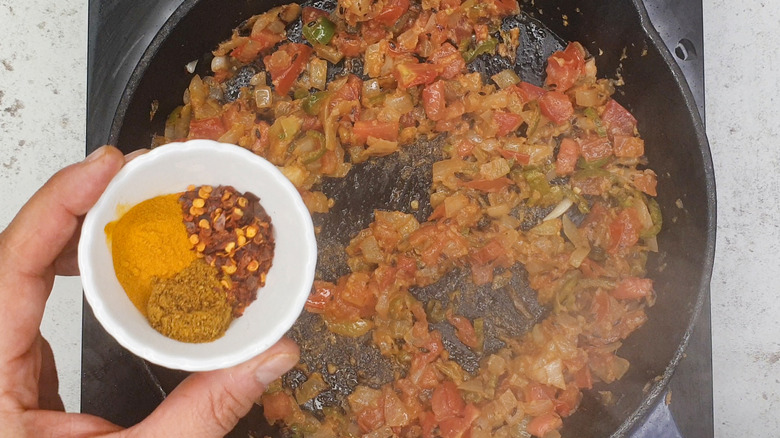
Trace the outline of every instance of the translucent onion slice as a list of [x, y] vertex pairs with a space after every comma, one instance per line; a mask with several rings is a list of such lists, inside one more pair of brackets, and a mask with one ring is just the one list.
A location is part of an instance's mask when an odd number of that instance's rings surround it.
[[564, 198], [543, 220], [544, 221], [555, 219], [559, 217], [565, 213], [573, 204], [572, 200], [568, 198]]

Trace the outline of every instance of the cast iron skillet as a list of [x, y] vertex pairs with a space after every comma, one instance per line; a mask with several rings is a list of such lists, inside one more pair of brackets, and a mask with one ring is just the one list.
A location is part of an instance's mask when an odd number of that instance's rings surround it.
[[[655, 306], [648, 310], [649, 321], [626, 341], [619, 353], [631, 362], [631, 368], [622, 381], [587, 392], [577, 413], [565, 421], [563, 436], [619, 436], [627, 434], [658, 400], [681, 357], [708, 290], [713, 259], [715, 231], [715, 193], [712, 163], [704, 129], [691, 94], [680, 71], [654, 31], [640, 0], [584, 2], [562, 0], [554, 3], [521, 4], [525, 15], [519, 21], [523, 30], [523, 42], [517, 70], [526, 81], [541, 83], [545, 58], [565, 41], [580, 41], [596, 57], [600, 76], [614, 77], [619, 74], [625, 82], [615, 97], [637, 117], [651, 164], [659, 176], [659, 202], [666, 222], [658, 242], [663, 251], [650, 259], [648, 267], [659, 295]], [[191, 78], [183, 66], [198, 58], [200, 74], [206, 73], [212, 48], [230, 35], [230, 30], [247, 18], [283, 2], [250, 0], [228, 5], [220, 0], [185, 0], [157, 34], [131, 76], [113, 120], [109, 141], [127, 152], [150, 145], [152, 134], [161, 132], [165, 116], [181, 102], [181, 94]], [[395, 170], [379, 178], [367, 168], [360, 168], [345, 182], [331, 184], [332, 194], [342, 196], [345, 211], [339, 221], [360, 229], [366, 218], [349, 216], [373, 207], [399, 207], [405, 195], [420, 191], [425, 179], [425, 170], [417, 173], [418, 182], [394, 191], [400, 181], [387, 175], [417, 167], [413, 155], [394, 159]], [[165, 391], [170, 391], [184, 375], [153, 366], [151, 370]], [[235, 429], [238, 436], [263, 428], [259, 412], [254, 411]], [[501, 61], [482, 59], [476, 65], [484, 73], [503, 68]], [[618, 402], [604, 407], [596, 391], [611, 390]], [[158, 102], [157, 114], [149, 118], [153, 101]], [[352, 233], [344, 232], [331, 238], [342, 241]]]

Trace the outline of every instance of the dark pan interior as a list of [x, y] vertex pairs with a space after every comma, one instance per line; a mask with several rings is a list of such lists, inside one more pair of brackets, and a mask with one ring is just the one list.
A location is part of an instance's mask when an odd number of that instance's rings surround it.
[[[702, 125], [682, 75], [651, 28], [639, 0], [587, 2], [565, 1], [521, 4], [527, 17], [520, 20], [524, 27], [523, 56], [519, 70], [523, 79], [539, 83], [546, 58], [563, 41], [579, 41], [595, 55], [601, 77], [622, 77], [625, 82], [615, 97], [639, 119], [639, 129], [646, 141], [651, 166], [659, 175], [658, 199], [666, 222], [658, 240], [662, 252], [649, 260], [650, 275], [655, 281], [658, 298], [656, 305], [648, 310], [649, 322], [626, 341], [620, 353], [632, 363], [628, 374], [619, 382], [587, 392], [577, 413], [565, 422], [563, 436], [592, 437], [626, 434], [654, 403], [666, 384], [683, 351], [695, 317], [708, 291], [713, 256], [715, 224], [715, 194], [711, 160]], [[149, 146], [153, 133], [161, 132], [165, 116], [181, 102], [182, 93], [192, 77], [184, 69], [185, 64], [198, 58], [198, 72], [203, 74], [210, 63], [210, 52], [217, 43], [229, 37], [231, 29], [253, 14], [284, 2], [252, 0], [230, 3], [218, 0], [184, 1], [153, 41], [133, 74], [122, 98], [111, 129], [110, 143], [116, 144], [125, 152]], [[151, 368], [164, 390], [169, 391], [181, 380], [184, 374], [156, 367]], [[237, 427], [236, 436], [243, 436], [262, 427], [258, 412], [254, 411]], [[597, 390], [611, 390], [615, 395], [616, 403], [605, 407], [601, 402]], [[373, 197], [375, 193], [365, 193], [352, 203], [365, 209], [361, 200]], [[391, 191], [396, 180], [388, 180], [379, 185]], [[158, 104], [157, 115], [149, 120], [153, 100]], [[391, 194], [385, 200], [390, 204], [396, 199]], [[334, 187], [334, 192], [343, 192], [343, 187]]]

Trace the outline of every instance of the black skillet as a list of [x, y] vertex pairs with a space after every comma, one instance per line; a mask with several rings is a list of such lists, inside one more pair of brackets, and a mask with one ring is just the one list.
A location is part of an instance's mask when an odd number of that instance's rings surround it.
[[[522, 4], [526, 15], [519, 21], [523, 30], [522, 52], [517, 70], [525, 80], [540, 83], [546, 57], [565, 40], [581, 41], [596, 56], [601, 76], [614, 77], [618, 72], [626, 82], [615, 97], [639, 118], [639, 128], [648, 145], [647, 152], [653, 168], [659, 173], [659, 201], [667, 224], [658, 239], [663, 252], [650, 260], [649, 268], [659, 294], [657, 305], [649, 310], [650, 321], [627, 340], [620, 353], [633, 364], [623, 381], [596, 390], [613, 390], [617, 403], [604, 407], [595, 391], [587, 393], [578, 412], [566, 421], [563, 436], [625, 435], [657, 401], [681, 357], [696, 316], [708, 292], [714, 245], [715, 195], [711, 160], [702, 124], [681, 73], [649, 23], [644, 7], [637, 1], [569, 2]], [[181, 93], [191, 78], [183, 66], [198, 58], [200, 73], [205, 73], [210, 50], [244, 19], [280, 3], [247, 0], [230, 5], [218, 0], [185, 1], [167, 21], [144, 54], [130, 78], [111, 125], [109, 140], [127, 152], [149, 145], [151, 134], [160, 131], [165, 115], [181, 101]], [[330, 183], [326, 188], [345, 207], [328, 220], [355, 227], [320, 238], [342, 241], [366, 223], [367, 216], [359, 214], [375, 207], [402, 208], [408, 197], [425, 189], [425, 166], [418, 166], [424, 157], [413, 152], [371, 168], [371, 163], [358, 169], [344, 181]], [[152, 383], [143, 383], [134, 398], [143, 399], [145, 394], [157, 399], [184, 377], [179, 373], [147, 365], [121, 351], [130, 368], [149, 374]], [[237, 437], [262, 428], [259, 412], [253, 411], [235, 431]], [[476, 66], [483, 72], [503, 68], [501, 61], [482, 59]], [[149, 119], [152, 101], [159, 105], [156, 117]], [[521, 330], [530, 322], [517, 318], [516, 329]], [[365, 363], [379, 360], [366, 352]], [[338, 274], [326, 268], [320, 270], [325, 276]], [[375, 172], [391, 164], [392, 171]], [[396, 174], [405, 175], [400, 185]], [[136, 419], [142, 418], [146, 412], [137, 412]], [[381, 366], [374, 369], [381, 379]], [[543, 313], [536, 309], [535, 318]], [[458, 283], [458, 277], [447, 281]]]

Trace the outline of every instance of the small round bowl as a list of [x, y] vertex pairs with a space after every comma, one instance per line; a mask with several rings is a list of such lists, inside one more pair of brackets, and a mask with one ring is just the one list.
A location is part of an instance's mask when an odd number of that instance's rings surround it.
[[[240, 147], [207, 140], [194, 140], [158, 147], [128, 163], [115, 177], [84, 220], [78, 250], [78, 260], [85, 296], [99, 322], [120, 344], [139, 357], [168, 368], [190, 371], [202, 371], [229, 367], [245, 361], [268, 349], [288, 331], [302, 311], [313, 282], [317, 253], [313, 226], [310, 215], [297, 190], [272, 163]], [[189, 185], [231, 185], [240, 191], [255, 193], [271, 218], [276, 243], [272, 265], [267, 275], [265, 286], [258, 291], [257, 299], [245, 309], [243, 316], [234, 320], [222, 338], [208, 343], [184, 343], [169, 338], [154, 330], [143, 315], [135, 308], [118, 281], [114, 269], [111, 251], [104, 230], [105, 225], [119, 218], [118, 211], [155, 196], [185, 191]]]

